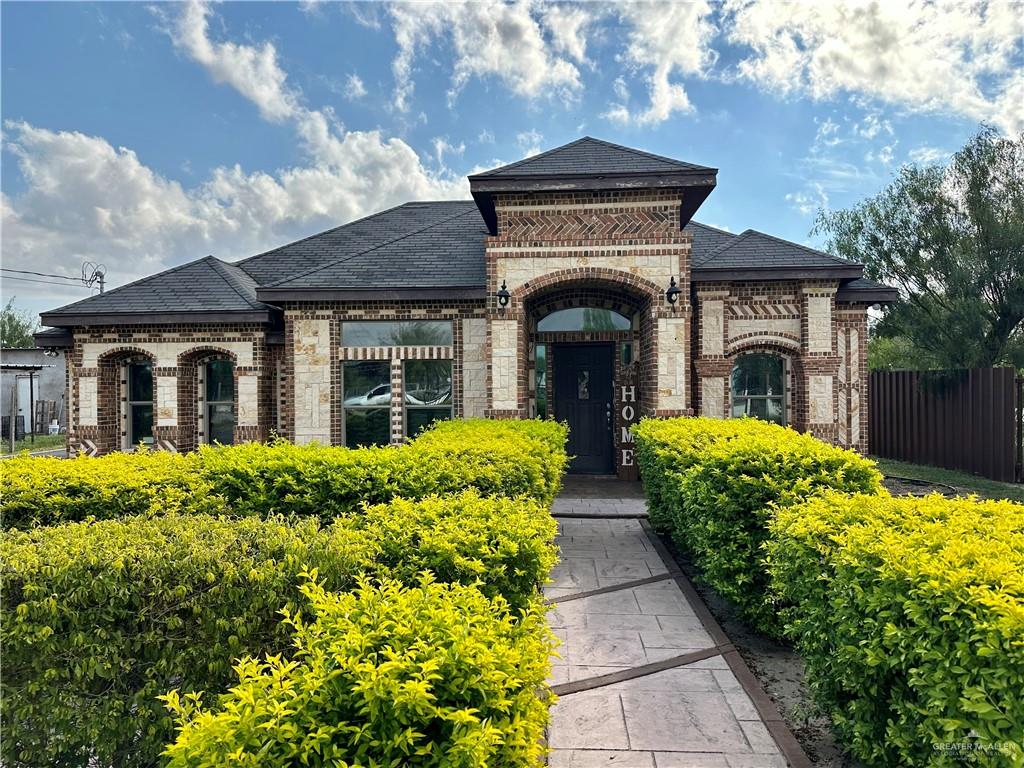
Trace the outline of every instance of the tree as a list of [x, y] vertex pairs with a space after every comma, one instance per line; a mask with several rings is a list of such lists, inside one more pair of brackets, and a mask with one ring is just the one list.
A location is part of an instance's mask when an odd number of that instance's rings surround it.
[[7, 348], [27, 348], [36, 347], [33, 335], [39, 327], [32, 314], [14, 307], [14, 298], [12, 297], [0, 312], [0, 347]]
[[1024, 343], [1024, 133], [1015, 139], [1003, 138], [993, 129], [985, 126], [944, 166], [904, 166], [893, 181], [877, 195], [849, 209], [819, 215], [815, 231], [827, 234], [832, 252], [864, 263], [866, 277], [898, 287], [901, 299], [887, 308], [873, 331], [880, 338], [903, 339], [913, 352], [910, 356], [930, 367], [961, 368], [1023, 363]]

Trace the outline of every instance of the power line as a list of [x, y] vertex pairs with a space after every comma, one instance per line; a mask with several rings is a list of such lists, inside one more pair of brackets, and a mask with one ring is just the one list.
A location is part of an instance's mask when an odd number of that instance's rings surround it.
[[65, 283], [61, 283], [53, 281], [36, 279], [35, 278], [15, 277], [5, 277], [4, 280], [13, 280], [44, 284], [61, 286], [62, 287], [76, 287]]
[[[81, 277], [74, 277], [63, 275], [36, 272], [32, 271], [20, 270], [9, 268], [4, 268], [0, 267], [0, 271], [41, 276], [42, 277], [48, 277], [65, 279], [67, 280], [80, 281]], [[12, 279], [19, 279], [17, 278], [9, 278]]]

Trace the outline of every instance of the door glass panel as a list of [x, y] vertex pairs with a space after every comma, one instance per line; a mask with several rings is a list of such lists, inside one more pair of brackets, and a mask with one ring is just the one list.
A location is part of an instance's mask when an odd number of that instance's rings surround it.
[[233, 405], [229, 403], [217, 403], [208, 405], [208, 435], [210, 443], [218, 443], [224, 445], [232, 445], [235, 421]]
[[583, 400], [589, 400], [590, 395], [589, 391], [590, 373], [588, 370], [581, 370], [577, 372], [577, 385], [578, 399]]
[[542, 344], [537, 344], [535, 354], [536, 394], [537, 414], [539, 418], [547, 418], [547, 352], [546, 345]]
[[234, 401], [234, 366], [231, 360], [217, 360], [206, 363], [206, 400], [210, 402], [217, 402]]
[[382, 408], [360, 408], [356, 409], [345, 409], [345, 442], [348, 447], [353, 447], [376, 445], [387, 445], [390, 441], [390, 409]]
[[358, 321], [342, 323], [342, 346], [450, 346], [453, 342], [452, 321]]

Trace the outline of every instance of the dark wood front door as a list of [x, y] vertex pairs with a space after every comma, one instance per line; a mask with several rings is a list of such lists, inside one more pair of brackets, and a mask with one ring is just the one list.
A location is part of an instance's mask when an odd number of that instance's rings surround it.
[[608, 474], [613, 472], [612, 410], [613, 344], [555, 344], [553, 350], [554, 386], [553, 398], [555, 419], [567, 422], [570, 428], [568, 451], [574, 457], [569, 468], [572, 473]]

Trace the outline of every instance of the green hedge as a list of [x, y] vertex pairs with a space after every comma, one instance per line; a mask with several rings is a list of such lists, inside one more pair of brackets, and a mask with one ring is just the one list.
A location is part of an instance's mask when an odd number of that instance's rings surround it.
[[269, 516], [273, 514], [339, 516], [358, 510], [361, 504], [386, 502], [395, 497], [416, 498], [476, 488], [486, 495], [529, 496], [548, 505], [557, 494], [565, 466], [565, 426], [552, 422], [468, 420], [441, 423], [404, 447], [352, 449], [334, 447], [252, 443], [231, 447], [207, 447], [188, 455], [146, 452], [69, 460], [23, 456], [2, 463], [0, 510], [4, 526], [21, 528], [94, 518], [101, 519], [176, 511], [196, 513]]
[[958, 766], [965, 764], [992, 766], [1024, 766], [1024, 505], [978, 500], [829, 494], [778, 512], [767, 549], [773, 586], [792, 608], [787, 609], [788, 627], [806, 661], [808, 677], [820, 703], [829, 712], [843, 740], [866, 765]]
[[555, 524], [543, 504], [527, 499], [482, 498], [474, 490], [455, 496], [373, 506], [322, 527], [317, 519], [218, 519], [207, 516], [172, 514], [34, 528], [26, 532], [8, 532], [0, 544], [0, 584], [4, 597], [0, 613], [4, 668], [2, 713], [5, 727], [2, 751], [4, 765], [83, 765], [91, 754], [100, 765], [151, 766], [170, 733], [170, 720], [154, 697], [171, 689], [221, 691], [230, 683], [232, 660], [241, 655], [279, 651], [287, 646], [278, 611], [302, 607], [303, 573], [315, 568], [326, 589], [350, 590], [359, 574], [415, 582], [426, 569], [442, 580], [478, 585], [484, 593], [506, 600], [517, 610], [531, 603], [555, 560]]
[[313, 623], [291, 620], [296, 633], [294, 658], [245, 659], [237, 666], [239, 683], [208, 710], [195, 700], [172, 693], [166, 700], [180, 720], [181, 731], [167, 751], [171, 768], [231, 766], [258, 768], [341, 766], [345, 765], [471, 768], [532, 768], [540, 763], [550, 695], [544, 688], [552, 642], [540, 605], [522, 615], [510, 612], [500, 598], [492, 602], [471, 587], [438, 585], [428, 579], [412, 589], [390, 581], [376, 587], [364, 584], [355, 594], [329, 594], [317, 585], [305, 590], [317, 614]]
[[872, 462], [851, 451], [841, 449], [787, 428], [751, 419], [725, 421], [705, 418], [682, 418], [666, 420], [644, 420], [634, 428], [639, 468], [649, 497], [652, 519], [661, 530], [670, 532], [677, 545], [691, 556], [704, 579], [738, 607], [743, 617], [768, 634], [781, 634], [777, 608], [768, 588], [769, 578], [763, 562], [762, 547], [768, 536], [768, 525], [774, 512], [829, 488], [849, 492], [874, 492], [880, 490], [881, 477]]

